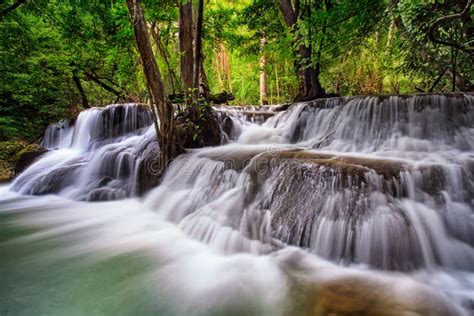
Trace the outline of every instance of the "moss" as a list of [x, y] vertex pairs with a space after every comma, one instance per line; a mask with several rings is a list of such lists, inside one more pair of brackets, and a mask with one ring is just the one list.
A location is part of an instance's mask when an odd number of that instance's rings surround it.
[[25, 169], [28, 165], [32, 163], [36, 157], [48, 151], [36, 143], [29, 144], [23, 140], [10, 141], [0, 142], [0, 182], [7, 182], [11, 180], [15, 174]]
[[15, 161], [17, 161], [22, 155], [30, 153], [45, 152], [45, 148], [44, 148], [38, 144], [34, 143], [24, 146], [20, 151], [18, 151], [15, 156]]
[[21, 140], [15, 140], [11, 141], [8, 141], [0, 142], [0, 161], [13, 161], [16, 159], [16, 155], [28, 145], [29, 144], [25, 141]]
[[42, 155], [48, 151], [48, 150], [37, 144], [33, 143], [27, 146], [17, 153], [16, 158], [14, 170], [14, 175], [18, 174], [24, 170], [34, 162]]
[[13, 176], [14, 172], [14, 168], [17, 160], [18, 154], [28, 146], [28, 142], [21, 140], [15, 140], [9, 141], [0, 142], [0, 182], [6, 182], [10, 181]]

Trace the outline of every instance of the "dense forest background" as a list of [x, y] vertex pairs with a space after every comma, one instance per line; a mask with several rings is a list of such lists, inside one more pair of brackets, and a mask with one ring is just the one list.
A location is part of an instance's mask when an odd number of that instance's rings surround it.
[[[205, 0], [202, 36], [203, 72], [211, 94], [227, 91], [236, 97], [229, 103], [238, 105], [288, 102], [302, 97], [300, 76], [316, 76], [320, 91], [313, 95], [324, 95], [394, 94], [425, 92], [472, 91], [474, 74], [472, 65], [474, 44], [471, 1], [397, 0]], [[0, 141], [19, 139], [30, 141], [38, 138], [49, 123], [67, 117], [73, 117], [85, 107], [105, 105], [118, 102], [148, 102], [148, 91], [135, 41], [126, 2], [121, 0], [0, 0]], [[183, 94], [180, 70], [179, 20], [180, 10], [179, 0], [142, 0], [151, 43], [168, 92], [173, 95]]]

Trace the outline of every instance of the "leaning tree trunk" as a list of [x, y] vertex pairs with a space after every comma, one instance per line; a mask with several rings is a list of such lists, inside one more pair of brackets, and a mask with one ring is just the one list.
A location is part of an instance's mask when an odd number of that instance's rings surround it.
[[174, 120], [173, 108], [167, 96], [163, 82], [150, 43], [143, 11], [140, 0], [127, 0], [128, 9], [132, 17], [134, 33], [139, 53], [141, 58], [146, 80], [152, 95], [152, 113], [160, 149], [160, 155], [159, 168], [156, 175], [161, 175], [169, 163], [178, 153], [176, 142]]
[[80, 95], [82, 104], [84, 109], [86, 109], [90, 108], [88, 100], [84, 90], [81, 83], [80, 79], [77, 74], [77, 70], [73, 70], [73, 74], [72, 78]]
[[192, 104], [193, 75], [193, 65], [194, 61], [193, 42], [193, 24], [192, 1], [188, 0], [187, 2], [179, 1], [179, 38], [180, 60], [180, 73], [183, 90], [187, 104]]

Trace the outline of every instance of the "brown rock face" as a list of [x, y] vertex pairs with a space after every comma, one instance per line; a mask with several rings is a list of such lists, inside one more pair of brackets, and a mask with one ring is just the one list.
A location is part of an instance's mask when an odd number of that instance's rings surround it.
[[18, 158], [15, 164], [14, 173], [16, 175], [20, 173], [24, 170], [34, 162], [40, 157], [47, 152], [48, 152], [48, 150], [37, 144], [30, 144], [18, 153], [17, 156]]
[[263, 159], [291, 159], [312, 164], [316, 166], [324, 166], [332, 169], [339, 170], [346, 175], [358, 176], [363, 178], [365, 173], [372, 170], [377, 174], [382, 176], [387, 180], [398, 177], [399, 173], [406, 169], [401, 162], [385, 159], [376, 159], [347, 156], [339, 156], [328, 154], [314, 152], [310, 152], [302, 150], [293, 150], [291, 151], [283, 151], [275, 154], [262, 156]]
[[359, 276], [354, 276], [327, 281], [317, 285], [317, 290], [309, 295], [307, 303], [307, 315], [321, 316], [326, 315], [363, 316], [397, 316], [402, 315], [416, 316], [431, 315], [435, 316], [450, 315], [457, 315], [458, 311], [442, 298], [415, 283], [411, 283], [407, 291], [412, 291], [416, 295], [411, 297], [405, 293], [400, 293], [395, 289], [390, 289], [390, 285], [383, 281], [371, 280], [366, 280]]

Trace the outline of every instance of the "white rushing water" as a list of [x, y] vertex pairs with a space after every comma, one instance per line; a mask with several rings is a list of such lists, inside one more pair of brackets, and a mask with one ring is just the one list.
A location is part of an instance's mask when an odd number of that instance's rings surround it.
[[[8, 232], [0, 236], [0, 249], [20, 263], [0, 264], [7, 277], [0, 284], [0, 312], [29, 315], [37, 308], [46, 314], [60, 314], [66, 310], [73, 314], [252, 315], [322, 315], [352, 312], [380, 315], [390, 310], [393, 315], [468, 315], [474, 310], [474, 96], [466, 94], [400, 97], [336, 98], [292, 105], [287, 111], [274, 112], [270, 109], [219, 109], [219, 119], [228, 143], [218, 147], [194, 150], [177, 158], [170, 166], [160, 185], [141, 197], [134, 197], [154, 185], [146, 182], [155, 174], [153, 158], [157, 151], [149, 113], [139, 105], [119, 105], [81, 112], [74, 125], [65, 121], [48, 127], [42, 144], [51, 150], [18, 176], [9, 187], [0, 188], [0, 224]], [[75, 296], [81, 287], [73, 281], [80, 274], [91, 275], [80, 282], [87, 284], [101, 304], [92, 304], [86, 290], [81, 290], [77, 305], [70, 305], [65, 295]], [[47, 277], [23, 277], [19, 268], [28, 270], [36, 264]], [[38, 303], [26, 304], [14, 300], [19, 295]], [[103, 261], [112, 266], [101, 273]], [[121, 260], [132, 260], [134, 264], [124, 264]], [[26, 256], [32, 252], [38, 254], [33, 258]]]

